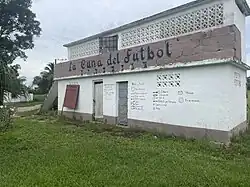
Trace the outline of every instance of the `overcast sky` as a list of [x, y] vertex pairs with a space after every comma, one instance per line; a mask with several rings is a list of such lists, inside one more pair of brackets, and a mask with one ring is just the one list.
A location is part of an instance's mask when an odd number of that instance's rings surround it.
[[[80, 39], [93, 34], [142, 18], [174, 7], [192, 1], [190, 0], [175, 0], [173, 1], [161, 0], [116, 0], [40, 0], [34, 0], [32, 9], [36, 14], [38, 19], [41, 23], [42, 30], [42, 35], [35, 40], [35, 48], [32, 50], [27, 52], [28, 58], [26, 62], [20, 61], [16, 61], [22, 66], [21, 74], [27, 77], [29, 83], [31, 82], [34, 76], [39, 75], [40, 72], [48, 62], [53, 62], [55, 58], [67, 58], [67, 52], [63, 45], [69, 42]], [[247, 45], [248, 61], [250, 65], [250, 34], [247, 34], [247, 39], [246, 37]], [[250, 19], [247, 17], [246, 33], [250, 33]], [[249, 4], [250, 0], [247, 0]]]

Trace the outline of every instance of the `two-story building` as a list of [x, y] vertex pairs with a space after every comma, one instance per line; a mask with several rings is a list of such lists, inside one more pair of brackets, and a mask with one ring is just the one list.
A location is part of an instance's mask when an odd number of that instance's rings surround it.
[[102, 120], [107, 123], [155, 131], [172, 135], [199, 138], [206, 138], [223, 142], [229, 142], [232, 136], [247, 129], [246, 73], [249, 68], [246, 64], [245, 43], [245, 17], [250, 15], [250, 9], [245, 0], [198, 0], [125, 25], [64, 45], [68, 50], [68, 61], [56, 64], [55, 69], [55, 79], [58, 83], [58, 110], [67, 116], [83, 120]]

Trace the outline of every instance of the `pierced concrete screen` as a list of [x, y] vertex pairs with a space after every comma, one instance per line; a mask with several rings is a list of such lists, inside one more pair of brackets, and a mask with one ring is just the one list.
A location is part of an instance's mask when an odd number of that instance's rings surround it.
[[99, 39], [95, 39], [97, 40], [94, 40], [87, 42], [74, 46], [70, 47], [69, 50], [69, 56], [70, 60], [76, 59], [88, 56], [98, 55], [99, 53]]
[[125, 48], [129, 47], [153, 42], [170, 37], [177, 36], [213, 27], [222, 25], [224, 22], [224, 7], [222, 3], [218, 3], [220, 4], [215, 4], [211, 6], [200, 9], [178, 16], [167, 18], [163, 20], [139, 27], [133, 28], [122, 33], [121, 38], [121, 48]]
[[78, 98], [80, 85], [67, 85], [65, 95], [64, 102], [63, 106], [68, 108], [71, 109], [76, 109], [77, 104], [78, 102]]
[[157, 88], [163, 88], [180, 87], [181, 85], [181, 77], [180, 73], [172, 73], [170, 74], [165, 74], [157, 75]]

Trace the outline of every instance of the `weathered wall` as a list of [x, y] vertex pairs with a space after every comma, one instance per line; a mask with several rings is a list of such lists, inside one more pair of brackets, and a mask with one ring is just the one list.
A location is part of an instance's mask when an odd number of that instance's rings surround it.
[[230, 89], [229, 93], [228, 93], [230, 98], [229, 103], [230, 108], [228, 108], [229, 114], [229, 124], [230, 124], [229, 128], [232, 128], [239, 124], [243, 121], [247, 119], [247, 115], [246, 111], [247, 111], [246, 84], [246, 79], [247, 75], [245, 71], [241, 69], [231, 66], [229, 70], [228, 81], [230, 80], [229, 85], [231, 86]]
[[239, 8], [236, 4], [235, 0], [226, 0], [224, 4], [224, 8], [225, 12], [224, 15], [225, 19], [224, 24], [227, 25], [235, 24], [237, 28], [238, 28], [241, 34], [241, 50], [242, 62], [246, 63], [246, 56], [245, 47], [246, 49], [245, 34], [246, 31], [245, 26], [245, 15], [241, 12]]
[[242, 62], [247, 63], [246, 54], [246, 30], [245, 26], [246, 24], [245, 17], [241, 11], [240, 11], [235, 2], [234, 0], [233, 2], [233, 7], [232, 5], [234, 12], [234, 22], [237, 27], [240, 31], [241, 35], [241, 52]]
[[27, 94], [26, 98], [25, 96], [20, 96], [16, 98], [12, 98], [11, 93], [9, 93], [8, 95], [7, 93], [6, 99], [5, 97], [4, 103], [15, 103], [24, 102], [28, 102], [33, 101], [33, 94], [31, 93]]
[[[117, 105], [118, 101], [117, 88], [117, 82], [124, 81], [128, 81], [128, 119], [135, 120], [168, 124], [189, 127], [193, 127], [226, 131], [230, 130], [246, 120], [246, 88], [245, 71], [237, 68], [229, 64], [223, 64], [219, 65], [213, 65], [197, 67], [166, 70], [150, 72], [145, 72], [133, 74], [128, 74], [98, 77], [98, 80], [103, 80], [104, 101], [103, 106], [104, 116], [116, 118], [118, 113]], [[84, 78], [72, 80], [62, 80], [58, 82], [59, 104], [59, 111], [62, 106], [65, 90], [67, 84], [80, 84], [79, 106], [76, 112], [91, 116], [93, 109], [93, 105], [92, 101], [93, 95], [93, 82], [96, 78]], [[65, 108], [64, 111], [72, 111]], [[154, 96], [158, 92], [158, 96]]]
[[240, 33], [236, 26], [232, 25], [221, 28], [218, 28], [204, 32], [200, 32], [171, 39], [138, 47], [130, 48], [109, 54], [109, 53], [104, 54], [83, 59], [56, 64], [55, 69], [55, 78], [59, 78], [73, 76], [104, 74], [122, 72], [133, 69], [140, 69], [145, 70], [151, 67], [160, 66], [164, 66], [169, 64], [194, 62], [209, 59], [234, 59], [241, 60], [241, 40]]

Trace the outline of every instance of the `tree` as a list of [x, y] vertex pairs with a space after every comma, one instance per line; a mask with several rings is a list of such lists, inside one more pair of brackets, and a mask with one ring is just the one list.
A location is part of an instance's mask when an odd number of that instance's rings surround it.
[[51, 63], [47, 64], [47, 65], [44, 70], [46, 70], [41, 74], [43, 74], [43, 78], [45, 78], [47, 80], [48, 84], [47, 92], [48, 91], [49, 91], [53, 83], [54, 75], [54, 63]]
[[40, 74], [40, 76], [38, 76], [34, 77], [33, 81], [33, 85], [37, 85], [38, 86], [38, 90], [37, 90], [40, 94], [44, 94], [48, 93], [53, 83], [54, 73], [54, 63], [49, 63]]
[[[40, 22], [36, 20], [36, 16], [31, 10], [32, 0], [1, 0], [0, 5], [0, 105], [3, 105], [4, 93], [7, 91], [15, 92], [15, 94], [21, 94], [22, 92], [20, 84], [24, 81], [19, 77], [18, 72], [19, 67], [16, 65], [13, 66], [12, 64], [18, 57], [22, 59], [26, 60], [27, 57], [25, 51], [34, 47], [34, 36], [40, 36], [41, 30], [40, 26]], [[15, 88], [11, 88], [14, 82], [19, 86]]]
[[17, 64], [8, 66], [7, 67], [4, 72], [6, 76], [5, 75], [5, 80], [2, 85], [6, 89], [3, 91], [5, 91], [3, 95], [5, 96], [5, 94], [11, 93], [14, 98], [19, 96], [20, 95], [26, 95], [28, 90], [28, 88], [25, 84], [26, 80], [26, 77], [22, 76], [20, 76], [18, 72], [21, 67]]
[[247, 89], [250, 90], [250, 77], [247, 77]]

